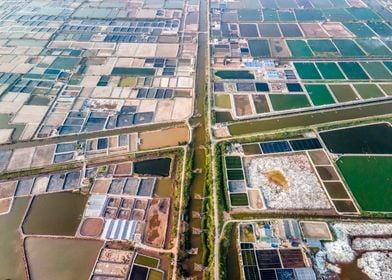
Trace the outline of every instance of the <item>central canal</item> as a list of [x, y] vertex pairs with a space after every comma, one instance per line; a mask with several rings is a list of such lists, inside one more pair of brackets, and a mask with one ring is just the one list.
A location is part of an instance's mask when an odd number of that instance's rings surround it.
[[191, 125], [194, 127], [191, 146], [194, 152], [192, 168], [194, 171], [190, 188], [189, 216], [190, 214], [188, 228], [190, 232], [190, 241], [187, 249], [197, 249], [197, 254], [191, 255], [185, 263], [188, 273], [196, 279], [202, 279], [203, 272], [198, 270], [203, 263], [203, 258], [202, 233], [195, 233], [202, 228], [202, 219], [195, 214], [203, 212], [203, 195], [204, 185], [206, 181], [206, 154], [207, 136], [207, 108], [206, 99], [207, 95], [206, 86], [206, 76], [207, 54], [208, 41], [207, 32], [207, 13], [208, 5], [206, 0], [200, 0], [198, 47], [195, 86], [195, 107], [194, 114], [190, 121]]

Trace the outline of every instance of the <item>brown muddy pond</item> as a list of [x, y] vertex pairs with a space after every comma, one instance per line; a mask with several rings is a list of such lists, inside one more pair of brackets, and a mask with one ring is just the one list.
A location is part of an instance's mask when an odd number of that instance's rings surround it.
[[88, 196], [82, 195], [77, 193], [65, 192], [60, 193], [55, 193], [36, 196], [33, 201], [30, 209], [23, 225], [23, 231], [27, 234], [58, 235], [71, 236], [75, 234], [81, 220], [84, 209], [87, 202]]
[[46, 280], [54, 279], [58, 280], [81, 279], [88, 279], [93, 268], [97, 256], [103, 243], [103, 241], [72, 239], [64, 239], [28, 237], [25, 241], [25, 247], [31, 280]]

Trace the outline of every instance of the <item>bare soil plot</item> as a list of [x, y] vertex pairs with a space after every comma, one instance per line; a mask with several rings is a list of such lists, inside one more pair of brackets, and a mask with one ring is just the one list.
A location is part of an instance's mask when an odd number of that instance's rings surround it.
[[34, 147], [30, 148], [23, 148], [14, 150], [14, 152], [12, 156], [8, 165], [8, 170], [18, 170], [22, 169], [29, 168], [31, 164], [35, 149]]
[[174, 103], [170, 100], [161, 100], [158, 104], [156, 110], [155, 117], [155, 121], [166, 121], [171, 119], [172, 112], [174, 107]]
[[249, 203], [250, 207], [256, 209], [262, 209], [264, 208], [264, 204], [262, 199], [258, 190], [250, 190], [248, 191]]
[[8, 198], [13, 196], [16, 190], [17, 182], [18, 181], [13, 181], [9, 182], [6, 182], [0, 183], [0, 199], [4, 198]]
[[8, 213], [11, 207], [13, 199], [11, 198], [8, 198], [4, 199], [0, 199], [0, 215], [3, 214]]
[[322, 27], [327, 31], [330, 36], [330, 37], [335, 38], [340, 37], [345, 38], [350, 37], [354, 37], [352, 33], [347, 30], [342, 23], [338, 22], [326, 22], [322, 24]]
[[326, 240], [332, 240], [332, 236], [327, 223], [323, 222], [302, 221], [301, 220], [300, 225], [305, 239]]
[[102, 231], [104, 222], [103, 219], [99, 218], [87, 218], [82, 222], [80, 230], [80, 235], [87, 237], [96, 237], [100, 235]]
[[237, 116], [243, 116], [250, 115], [253, 113], [249, 97], [248, 95], [233, 95], [235, 106], [235, 111]]
[[109, 187], [111, 183], [111, 179], [96, 179], [92, 188], [92, 193], [97, 193], [106, 194], [108, 191]]
[[189, 131], [187, 127], [173, 127], [175, 128], [170, 128], [157, 131], [142, 132], [139, 137], [140, 137], [140, 144], [139, 148], [142, 150], [156, 149], [171, 146], [176, 146], [182, 143], [189, 141]]
[[306, 37], [313, 38], [321, 38], [328, 37], [328, 35], [324, 30], [319, 23], [300, 23], [300, 25]]
[[139, 209], [146, 210], [148, 206], [148, 200], [146, 199], [137, 199], [135, 203], [134, 209]]
[[317, 166], [316, 169], [319, 175], [322, 180], [339, 180], [339, 177], [336, 172], [332, 166]]
[[124, 162], [126, 163], [121, 163], [116, 165], [115, 171], [114, 175], [119, 176], [128, 176], [132, 174], [132, 168], [133, 170], [132, 162]]
[[168, 222], [170, 206], [170, 198], [163, 198], [161, 199], [153, 199], [147, 213], [146, 219], [145, 238], [144, 242], [152, 246], [157, 247], [163, 247], [165, 241], [166, 233]]
[[96, 276], [91, 279], [95, 279], [106, 280], [113, 279], [118, 279], [116, 278], [111, 278], [115, 276], [121, 277], [125, 277], [128, 270], [129, 266], [128, 264], [112, 263], [98, 262], [95, 267], [94, 272], [94, 274], [99, 275], [104, 275], [106, 276], [98, 277]]
[[290, 57], [290, 53], [287, 45], [285, 40], [280, 38], [272, 38], [274, 39], [269, 39], [269, 43], [271, 52], [271, 55], [274, 57]]
[[35, 153], [32, 160], [32, 166], [34, 167], [50, 165], [52, 162], [54, 153], [56, 146], [57, 145], [49, 145], [45, 146], [38, 146], [35, 151]]
[[318, 165], [330, 165], [330, 163], [329, 159], [327, 155], [324, 151], [325, 150], [319, 150], [315, 151], [308, 151], [308, 153], [313, 163], [313, 164]]
[[173, 120], [182, 120], [189, 116], [191, 113], [193, 104], [192, 102], [192, 98], [176, 98], [174, 104], [173, 110], [171, 118]]

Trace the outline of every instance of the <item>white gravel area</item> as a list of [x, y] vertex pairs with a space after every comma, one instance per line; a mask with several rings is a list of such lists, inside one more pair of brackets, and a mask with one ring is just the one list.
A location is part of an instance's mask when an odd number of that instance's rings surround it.
[[332, 242], [325, 243], [324, 245], [326, 249], [328, 261], [334, 263], [349, 263], [355, 260], [356, 255], [355, 251], [351, 248], [350, 243], [350, 241], [348, 235], [343, 231], [338, 228], [335, 228], [335, 232], [337, 239], [336, 241]]
[[338, 228], [342, 230], [346, 233], [351, 236], [375, 236], [390, 235], [392, 232], [392, 224], [382, 223], [360, 223], [362, 224], [356, 223], [336, 223], [335, 225], [334, 223], [334, 228]]
[[333, 225], [337, 240], [333, 242], [328, 242], [324, 244], [327, 252], [327, 257], [330, 262], [335, 263], [339, 262], [346, 263], [353, 261], [356, 254], [354, 249], [361, 250], [366, 247], [370, 248], [373, 246], [381, 250], [381, 245], [392, 246], [389, 242], [376, 241], [370, 242], [371, 239], [378, 240], [373, 238], [362, 238], [357, 240], [363, 240], [355, 242], [355, 238], [352, 245], [350, 239], [357, 236], [378, 236], [389, 235], [392, 231], [392, 224], [372, 223], [337, 223]]
[[392, 250], [392, 238], [355, 238], [352, 242], [352, 247], [354, 250], [363, 251], [367, 251], [388, 250]]
[[[319, 181], [315, 174], [307, 156], [301, 152], [296, 154], [269, 156], [263, 156], [250, 159], [247, 165], [247, 176], [249, 187], [254, 188], [260, 188], [265, 199], [268, 208], [281, 209], [330, 209], [331, 207]], [[289, 184], [288, 188], [286, 189], [279, 185], [269, 181], [265, 174], [271, 171], [279, 171], [284, 174]]]
[[385, 253], [383, 252], [370, 252], [363, 254], [361, 258], [357, 262], [358, 267], [372, 279], [377, 280], [388, 280], [392, 279], [392, 252]]

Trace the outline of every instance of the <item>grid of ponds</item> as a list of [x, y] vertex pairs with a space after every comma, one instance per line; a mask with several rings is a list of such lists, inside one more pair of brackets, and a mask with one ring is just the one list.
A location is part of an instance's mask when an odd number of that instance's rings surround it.
[[[75, 134], [164, 121], [181, 121], [189, 117], [192, 111], [192, 96], [194, 85], [194, 69], [196, 53], [197, 30], [193, 30], [199, 19], [194, 11], [199, 3], [192, 3], [184, 8], [183, 1], [160, 1], [152, 3], [141, 1], [127, 5], [123, 3], [91, 3], [86, 1], [51, 3], [42, 4], [40, 0], [34, 0], [24, 5], [14, 2], [4, 6], [4, 13], [0, 13], [0, 114], [8, 114], [15, 117], [11, 118], [6, 125], [0, 125], [0, 133], [10, 133], [7, 129], [16, 129], [12, 140], [28, 140], [34, 137], [41, 138], [62, 135]], [[120, 104], [116, 109], [90, 107], [91, 103], [108, 99], [134, 104], [133, 100], [143, 100], [132, 114], [123, 114]], [[148, 102], [152, 99], [157, 99], [155, 106]], [[118, 116], [110, 118], [111, 113]], [[34, 117], [26, 118], [33, 113]], [[72, 116], [79, 113], [83, 116]], [[189, 19], [184, 20], [189, 13]], [[181, 36], [186, 28], [186, 34]]]
[[[328, 1], [323, 4], [319, 1], [265, 1], [261, 0], [247, 1], [240, 5], [217, 0], [212, 2], [210, 17], [211, 22], [212, 46], [211, 59], [214, 72], [213, 86], [217, 121], [222, 122], [277, 115], [290, 111], [294, 113], [336, 107], [343, 103], [357, 105], [374, 100], [383, 101], [391, 98], [390, 84], [392, 75], [389, 67], [392, 56], [391, 25], [392, 13], [380, 3], [371, 1], [365, 5], [358, 5], [341, 1]], [[295, 59], [309, 59], [315, 62], [295, 62]], [[218, 118], [225, 113], [230, 113], [232, 118]], [[249, 72], [247, 79], [240, 73]], [[373, 57], [370, 62], [366, 57]]]

